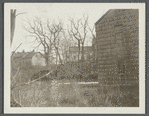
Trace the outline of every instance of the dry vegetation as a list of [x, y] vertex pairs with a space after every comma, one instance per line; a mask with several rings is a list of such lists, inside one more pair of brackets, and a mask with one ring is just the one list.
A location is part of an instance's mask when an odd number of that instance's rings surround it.
[[[105, 107], [103, 106], [124, 107], [122, 106], [128, 107], [139, 106], [139, 93], [133, 91], [139, 90], [138, 86], [121, 87], [108, 85], [108, 86], [102, 85], [105, 79], [100, 76], [97, 70], [97, 65], [91, 63], [91, 61], [87, 61], [86, 63], [82, 63], [84, 60], [85, 49], [84, 51], [85, 41], [88, 41], [89, 34], [91, 34], [91, 38], [96, 39], [94, 32], [94, 26], [90, 29], [88, 22], [88, 17], [84, 14], [82, 19], [75, 20], [70, 17], [69, 22], [70, 24], [66, 30], [63, 26], [64, 25], [60, 20], [58, 23], [54, 21], [53, 22], [48, 19], [47, 22], [41, 20], [40, 18], [36, 18], [31, 21], [26, 21], [27, 25], [23, 28], [28, 32], [30, 36], [34, 37], [32, 42], [37, 45], [34, 49], [39, 47], [39, 45], [43, 47], [42, 51], [44, 51], [44, 57], [46, 61], [46, 67], [34, 66], [35, 67], [23, 65], [25, 66], [15, 66], [12, 59], [11, 76], [11, 106], [14, 107], [76, 107]], [[69, 64], [66, 57], [69, 52], [69, 47], [73, 46], [76, 45], [79, 47], [77, 59], [78, 57], [78, 63]], [[16, 10], [11, 10], [11, 44], [13, 43], [13, 39], [15, 27], [15, 19], [18, 14], [16, 14]], [[56, 54], [56, 64], [66, 64], [56, 67], [48, 67], [53, 58], [53, 54]], [[81, 84], [77, 84], [81, 81], [83, 82], [94, 81], [99, 82], [99, 84], [89, 85]], [[102, 50], [104, 55], [100, 55], [103, 59], [105, 55], [107, 59], [111, 57], [107, 51], [106, 55], [104, 54], [105, 50]], [[48, 75], [42, 78], [41, 77], [46, 74], [51, 71], [53, 71]], [[95, 53], [90, 59], [95, 59]], [[17, 50], [22, 43], [15, 49]], [[82, 56], [80, 60], [79, 58], [80, 54]], [[115, 54], [113, 58], [118, 57]], [[13, 103], [17, 103], [17, 105]], [[112, 77], [111, 80], [112, 83]]]
[[[24, 107], [100, 107], [100, 105], [105, 105], [103, 102], [103, 98], [104, 98], [101, 94], [101, 97], [98, 92], [98, 89], [94, 87], [92, 88], [88, 87], [84, 87], [84, 89], [82, 85], [79, 85], [75, 82], [69, 82], [71, 84], [63, 84], [65, 83], [62, 81], [52, 80], [51, 82], [47, 82], [39, 81], [32, 84], [19, 87], [15, 88], [13, 91], [12, 95], [15, 100]], [[67, 83], [69, 80], [68, 80], [64, 82]], [[110, 103], [108, 100], [107, 103], [109, 102]]]
[[[83, 79], [77, 78], [81, 73], [80, 73], [73, 67], [72, 66], [73, 70], [69, 67], [70, 65], [66, 68], [63, 64], [62, 69], [57, 67], [57, 76], [54, 71], [49, 75], [32, 83], [28, 84], [24, 84], [24, 83], [29, 82], [42, 76], [48, 72], [50, 71], [48, 70], [44, 70], [48, 68], [47, 67], [21, 68], [21, 73], [17, 75], [18, 81], [21, 77], [21, 84], [17, 81], [20, 86], [15, 86], [12, 90], [12, 101], [17, 101], [18, 104], [23, 107], [102, 107], [106, 106], [111, 107], [111, 106], [116, 107], [123, 107], [123, 106], [127, 107], [131, 107], [135, 106], [139, 103], [137, 95], [134, 95], [132, 90], [133, 90], [135, 89], [130, 90], [127, 89], [129, 88], [122, 88], [120, 93], [119, 88], [113, 86], [109, 87], [105, 87], [101, 86], [102, 81], [101, 83], [98, 79], [96, 79], [97, 74], [88, 74], [88, 76], [80, 77]], [[78, 84], [78, 81], [97, 81], [100, 83], [98, 84]], [[16, 107], [18, 106], [13, 103], [12, 103], [11, 107]], [[76, 78], [71, 77], [76, 74], [77, 75]], [[33, 77], [32, 80], [30, 80], [32, 76]], [[65, 70], [61, 70], [65, 68]]]

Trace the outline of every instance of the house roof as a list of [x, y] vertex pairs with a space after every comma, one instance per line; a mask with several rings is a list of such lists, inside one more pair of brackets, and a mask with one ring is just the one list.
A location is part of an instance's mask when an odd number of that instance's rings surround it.
[[[77, 46], [72, 46], [74, 47], [69, 47], [69, 51], [72, 52], [78, 52], [79, 51], [79, 47]], [[92, 46], [84, 46], [84, 51], [87, 52], [91, 52], [92, 50]], [[80, 51], [82, 51], [82, 47], [80, 47]]]
[[22, 57], [22, 59], [26, 59], [31, 58], [36, 54], [38, 53], [36, 52], [31, 52]]
[[24, 56], [30, 52], [16, 52], [18, 53], [13, 53], [15, 54], [11, 57], [14, 59], [20, 59]]
[[98, 21], [96, 21], [95, 25], [99, 22], [104, 18], [106, 17], [104, 16], [106, 16], [115, 10], [116, 9], [112, 9], [108, 10]]
[[[111, 17], [114, 13], [117, 13], [117, 11], [129, 11], [129, 12], [130, 14], [130, 11], [128, 10], [130, 10], [130, 9], [128, 9], [111, 9], [107, 11], [99, 20], [95, 22], [95, 26], [96, 25], [103, 19], [109, 17], [107, 18]], [[138, 9], [132, 9], [131, 10], [136, 10]], [[123, 15], [123, 13], [119, 13], [122, 15]]]
[[43, 56], [40, 52], [23, 52], [25, 53], [20, 53], [20, 54], [15, 56], [13, 59], [29, 59], [33, 57], [34, 55], [38, 53], [42, 55]]

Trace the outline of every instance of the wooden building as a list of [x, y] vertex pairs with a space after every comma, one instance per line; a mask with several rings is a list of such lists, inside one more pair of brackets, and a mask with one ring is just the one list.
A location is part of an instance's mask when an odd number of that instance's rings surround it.
[[105, 86], [119, 86], [127, 88], [132, 89], [132, 91], [136, 89], [138, 92], [139, 88], [138, 89], [139, 81], [139, 11], [136, 9], [114, 9], [107, 11], [95, 24], [96, 37], [93, 41], [93, 45], [95, 49], [93, 54], [96, 54], [96, 57], [98, 77], [101, 83]]

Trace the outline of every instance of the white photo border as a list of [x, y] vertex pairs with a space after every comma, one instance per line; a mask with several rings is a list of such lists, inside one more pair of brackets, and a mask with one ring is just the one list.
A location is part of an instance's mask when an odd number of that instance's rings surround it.
[[[4, 6], [4, 113], [7, 114], [34, 114], [32, 113], [41, 114], [145, 114], [145, 36], [146, 32], [145, 27], [145, 3], [98, 3], [103, 5], [103, 8], [106, 4], [106, 7], [113, 7], [113, 9], [139, 9], [139, 107], [20, 107], [10, 107], [10, 55], [11, 51], [10, 46], [10, 9], [14, 9], [16, 7], [12, 6], [17, 3], [5, 3]], [[23, 7], [23, 4], [37, 4], [35, 3], [18, 3], [16, 4], [21, 4], [20, 7]], [[87, 3], [90, 4], [99, 4], [97, 3]], [[42, 4], [47, 4], [45, 3], [39, 3]], [[85, 4], [83, 3], [78, 3], [81, 4]]]

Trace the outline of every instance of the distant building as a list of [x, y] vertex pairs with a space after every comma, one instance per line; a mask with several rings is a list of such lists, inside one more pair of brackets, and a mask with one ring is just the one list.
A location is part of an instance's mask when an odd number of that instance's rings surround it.
[[[69, 55], [67, 57], [67, 61], [73, 61], [77, 62], [78, 60], [78, 53], [79, 55], [79, 61], [81, 59], [82, 53], [82, 47], [80, 47], [80, 55], [79, 52], [79, 47], [77, 46], [72, 46], [74, 47], [69, 47]], [[92, 55], [93, 55], [93, 51], [92, 46], [84, 46], [84, 60], [88, 60], [91, 59]]]
[[138, 43], [139, 39], [139, 24], [138, 20], [139, 20], [138, 10], [136, 9], [114, 9], [106, 12], [95, 24], [96, 37], [93, 41], [93, 47], [95, 48], [94, 53], [97, 57], [97, 69], [99, 74], [99, 78], [104, 80], [105, 85], [134, 85], [138, 85], [139, 81], [139, 60], [138, 62], [139, 56], [139, 47]]
[[21, 65], [25, 65], [40, 66], [46, 66], [46, 62], [44, 56], [39, 52], [18, 52], [20, 53], [15, 53], [13, 57], [13, 60], [16, 64]]

